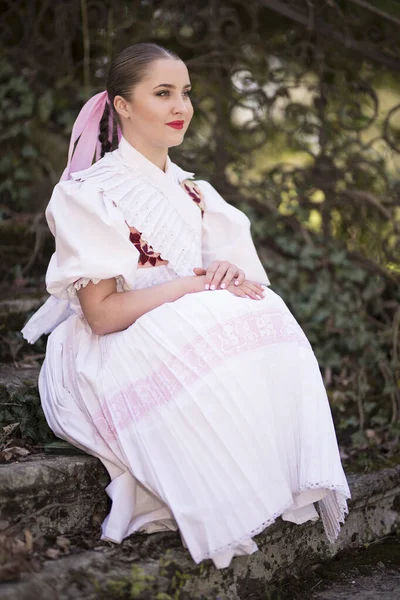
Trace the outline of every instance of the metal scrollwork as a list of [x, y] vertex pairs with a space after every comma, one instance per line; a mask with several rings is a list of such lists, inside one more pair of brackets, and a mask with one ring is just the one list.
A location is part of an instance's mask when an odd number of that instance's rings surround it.
[[[55, 1], [3, 0], [0, 33], [4, 58], [14, 74], [23, 73], [38, 104], [43, 101], [43, 94], [49, 89], [53, 104], [66, 111], [61, 118], [50, 110], [47, 122], [40, 124], [43, 130], [67, 138], [70, 124], [85, 98], [102, 89], [109, 60], [123, 48], [138, 41], [154, 41], [177, 52], [188, 65], [193, 86], [194, 119], [182, 147], [171, 151], [184, 167], [191, 168], [196, 164], [196, 174], [217, 182], [231, 201], [240, 196], [259, 208], [307, 221], [307, 215], [319, 210], [324, 236], [342, 236], [345, 243], [356, 244], [361, 252], [372, 242], [367, 220], [356, 219], [360, 211], [372, 211], [386, 221], [380, 250], [374, 254], [377, 261], [399, 260], [399, 247], [393, 241], [399, 203], [400, 135], [400, 109], [397, 79], [400, 71], [400, 14], [379, 12], [372, 2], [352, 0], [342, 3], [322, 0], [137, 0], [129, 3], [109, 0]], [[358, 230], [350, 242], [346, 241], [345, 227]], [[345, 206], [344, 210], [338, 226], [337, 211]]]

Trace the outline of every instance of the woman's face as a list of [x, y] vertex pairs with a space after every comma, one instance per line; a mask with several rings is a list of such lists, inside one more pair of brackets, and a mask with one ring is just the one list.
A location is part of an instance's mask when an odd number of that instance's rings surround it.
[[[188, 71], [184, 61], [173, 59], [159, 59], [152, 63], [145, 78], [135, 87], [129, 101], [124, 100], [120, 95], [114, 99], [114, 105], [121, 117], [122, 131], [124, 136], [154, 147], [167, 148], [181, 144], [193, 114], [193, 107], [189, 96], [191, 87]], [[174, 123], [175, 127], [167, 124]]]

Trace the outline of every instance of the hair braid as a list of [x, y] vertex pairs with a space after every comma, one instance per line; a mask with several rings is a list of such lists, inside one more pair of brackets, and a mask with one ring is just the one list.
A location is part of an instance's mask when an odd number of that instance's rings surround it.
[[118, 134], [118, 123], [117, 114], [115, 110], [116, 109], [112, 109], [112, 148], [117, 148], [119, 143]]
[[110, 107], [108, 102], [106, 102], [103, 114], [100, 121], [99, 128], [100, 132], [98, 138], [101, 143], [101, 153], [100, 157], [102, 158], [106, 152], [110, 152], [112, 149], [112, 144], [109, 140], [109, 127]]

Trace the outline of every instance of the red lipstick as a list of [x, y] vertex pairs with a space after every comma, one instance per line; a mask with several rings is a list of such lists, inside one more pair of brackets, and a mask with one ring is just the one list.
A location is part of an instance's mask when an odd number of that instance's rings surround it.
[[167, 123], [166, 124], [176, 129], [182, 129], [184, 124], [184, 121], [182, 120], [178, 121], [174, 121]]

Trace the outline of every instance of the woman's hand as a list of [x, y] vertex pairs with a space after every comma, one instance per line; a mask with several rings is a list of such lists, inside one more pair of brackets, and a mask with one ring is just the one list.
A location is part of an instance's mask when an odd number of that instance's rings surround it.
[[215, 290], [216, 289], [226, 289], [232, 282], [235, 278], [235, 285], [238, 286], [244, 282], [245, 278], [245, 273], [235, 265], [227, 261], [214, 260], [207, 269], [201, 268], [195, 268], [193, 269], [196, 275], [205, 275], [205, 289]]
[[[245, 297], [258, 300], [262, 299], [265, 286], [259, 283], [249, 280], [245, 280], [236, 286], [236, 280], [230, 283], [225, 289], [238, 296]], [[196, 276], [196, 282], [193, 290], [198, 292], [204, 290], [204, 285], [206, 277], [206, 270], [202, 268], [195, 268]]]
[[231, 283], [226, 289], [232, 293], [240, 297], [246, 297], [251, 299], [260, 300], [263, 298], [264, 287], [259, 283], [248, 280], [244, 280], [244, 282], [237, 286]]

